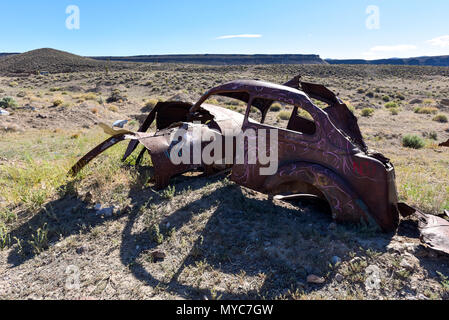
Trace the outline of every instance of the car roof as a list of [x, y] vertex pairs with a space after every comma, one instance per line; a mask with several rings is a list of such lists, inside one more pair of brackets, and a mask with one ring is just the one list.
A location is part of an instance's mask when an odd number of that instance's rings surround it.
[[295, 94], [306, 95], [304, 92], [294, 88], [283, 85], [273, 83], [259, 80], [235, 80], [230, 82], [220, 85], [209, 90], [209, 93], [213, 91], [214, 92], [223, 91], [234, 92], [244, 91], [252, 93], [256, 93], [261, 91], [264, 89], [272, 89], [276, 90], [287, 91]]
[[255, 96], [257, 98], [253, 101], [252, 105], [257, 108], [265, 115], [272, 104], [275, 100], [290, 104], [303, 104], [311, 101], [308, 95], [302, 91], [291, 87], [258, 80], [236, 80], [220, 85], [211, 89], [197, 102], [193, 108], [193, 110], [197, 109], [210, 95], [219, 95], [240, 100], [247, 103], [249, 99], [249, 95]]

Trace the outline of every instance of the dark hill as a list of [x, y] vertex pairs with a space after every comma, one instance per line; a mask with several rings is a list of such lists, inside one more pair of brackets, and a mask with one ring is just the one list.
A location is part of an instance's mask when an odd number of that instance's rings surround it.
[[94, 71], [105, 70], [106, 66], [115, 68], [120, 68], [120, 64], [116, 62], [113, 66], [109, 63], [88, 58], [57, 50], [47, 48], [35, 50], [20, 54], [9, 55], [5, 57], [0, 58], [0, 74], [20, 74], [33, 73], [45, 71], [52, 73], [60, 73], [84, 71]]

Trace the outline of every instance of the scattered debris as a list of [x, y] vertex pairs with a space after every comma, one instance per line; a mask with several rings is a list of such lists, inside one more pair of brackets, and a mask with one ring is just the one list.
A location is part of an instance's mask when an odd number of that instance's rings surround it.
[[307, 281], [308, 283], [317, 284], [323, 284], [325, 281], [325, 279], [321, 277], [317, 276], [313, 274], [311, 274], [307, 276]]
[[159, 250], [156, 250], [151, 252], [151, 256], [154, 262], [156, 262], [161, 261], [165, 259], [166, 255], [164, 252]]
[[427, 244], [431, 248], [436, 251], [444, 253], [449, 254], [449, 221], [439, 217], [432, 215], [427, 215], [419, 212], [419, 216], [420, 220], [419, 227], [422, 241]]
[[112, 126], [114, 129], [114, 127], [123, 128], [128, 122], [128, 120], [117, 120], [119, 121], [115, 121]]
[[26, 105], [22, 108], [26, 110], [36, 111], [36, 107], [28, 105]]
[[338, 272], [335, 276], [335, 280], [339, 282], [342, 282], [344, 280], [344, 276], [339, 273]]
[[400, 263], [400, 267], [401, 267], [409, 271], [410, 271], [414, 270], [416, 266], [415, 265], [415, 260], [418, 260], [415, 258], [412, 262], [412, 256], [408, 254], [409, 255], [405, 255], [403, 259], [402, 259]]
[[431, 249], [439, 253], [449, 254], [449, 221], [435, 215], [426, 214], [415, 208], [409, 206], [405, 204], [401, 203], [401, 213], [404, 217], [409, 216], [413, 214], [417, 217], [419, 222], [418, 227], [421, 236], [420, 237], [421, 241], [425, 244]]
[[96, 205], [97, 215], [101, 215], [107, 217], [111, 217], [114, 213], [115, 208], [114, 206], [105, 208], [101, 208], [101, 205], [99, 210]]
[[76, 253], [81, 255], [82, 254], [83, 254], [88, 251], [88, 246], [86, 245], [82, 245], [84, 246], [79, 247], [76, 249]]
[[5, 110], [0, 108], [0, 116], [8, 116], [10, 113], [9, 112]]

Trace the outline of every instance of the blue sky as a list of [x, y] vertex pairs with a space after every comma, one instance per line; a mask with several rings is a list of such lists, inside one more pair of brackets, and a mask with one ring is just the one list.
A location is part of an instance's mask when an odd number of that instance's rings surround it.
[[[0, 29], [0, 52], [22, 52], [38, 48], [49, 47], [88, 56], [103, 55], [135, 55], [142, 54], [221, 53], [260, 54], [281, 53], [315, 53], [324, 58], [375, 58], [449, 54], [449, 0], [410, 1], [400, 0], [278, 0], [135, 0], [121, 1], [107, 0], [1, 0], [0, 5], [1, 18]], [[66, 26], [66, 7], [75, 4], [80, 10], [80, 29], [70, 31]], [[366, 12], [369, 5], [377, 6], [379, 14], [373, 16], [373, 11]], [[378, 28], [367, 28], [367, 20], [378, 22]]]

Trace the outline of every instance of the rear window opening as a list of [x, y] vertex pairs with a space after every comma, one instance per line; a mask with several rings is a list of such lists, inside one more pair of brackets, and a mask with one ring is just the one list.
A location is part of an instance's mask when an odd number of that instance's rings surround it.
[[[270, 101], [272, 102], [265, 119], [264, 119], [261, 111], [254, 106], [251, 107], [249, 115], [249, 121], [251, 122], [255, 121], [260, 123], [264, 123], [268, 125], [281, 128], [305, 134], [312, 135], [316, 133], [316, 125], [310, 113], [301, 108], [288, 104], [276, 101]], [[253, 100], [257, 102], [257, 99]]]
[[222, 95], [212, 95], [203, 103], [219, 106], [239, 113], [244, 115], [246, 110], [247, 103], [241, 100], [248, 100], [250, 96], [246, 93], [238, 93], [240, 94], [235, 97], [230, 97]]

